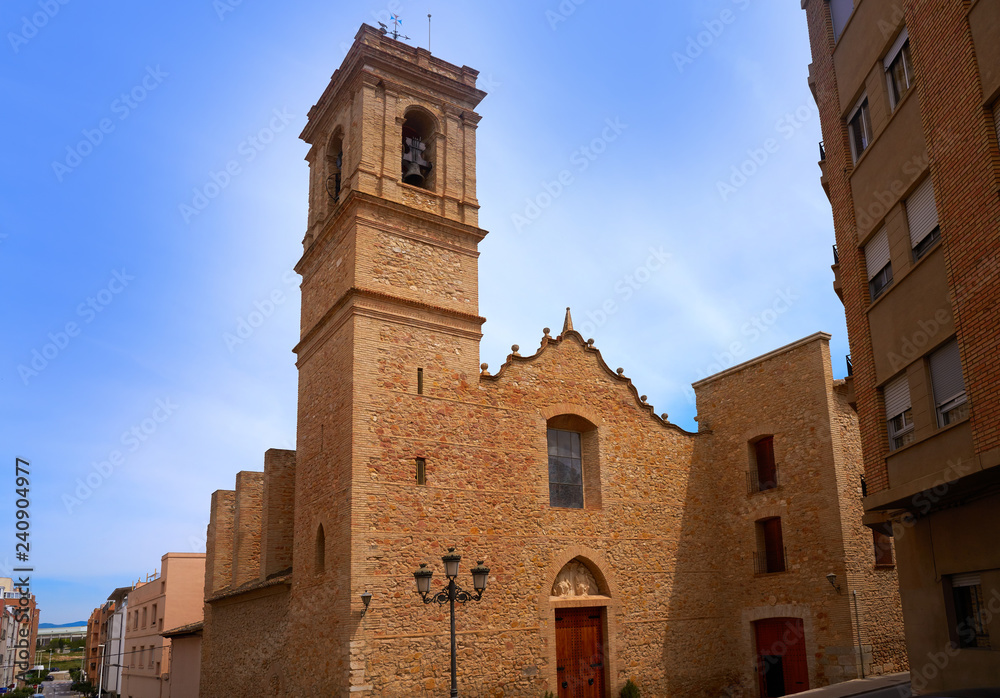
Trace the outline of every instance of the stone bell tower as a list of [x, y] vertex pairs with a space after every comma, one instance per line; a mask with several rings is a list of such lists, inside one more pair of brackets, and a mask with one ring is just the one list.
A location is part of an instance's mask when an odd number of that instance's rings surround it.
[[[359, 595], [368, 588], [378, 594], [379, 582], [369, 558], [378, 505], [391, 495], [385, 488], [386, 468], [412, 468], [419, 447], [390, 440], [427, 411], [427, 398], [477, 390], [481, 319], [478, 312], [478, 244], [487, 232], [479, 228], [476, 189], [476, 130], [480, 117], [474, 110], [486, 94], [476, 87], [477, 70], [450, 64], [363, 24], [345, 60], [310, 113], [301, 138], [311, 145], [308, 227], [296, 271], [302, 276], [301, 335], [296, 348], [299, 384], [294, 564], [288, 655], [302, 695], [366, 694], [364, 672], [352, 656], [366, 642]], [[296, 638], [327, 650], [321, 658], [297, 644]]]

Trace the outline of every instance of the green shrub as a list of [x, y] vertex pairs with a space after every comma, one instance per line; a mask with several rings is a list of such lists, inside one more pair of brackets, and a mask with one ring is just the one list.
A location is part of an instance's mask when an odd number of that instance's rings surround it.
[[640, 692], [638, 686], [630, 678], [620, 692], [620, 698], [640, 698]]

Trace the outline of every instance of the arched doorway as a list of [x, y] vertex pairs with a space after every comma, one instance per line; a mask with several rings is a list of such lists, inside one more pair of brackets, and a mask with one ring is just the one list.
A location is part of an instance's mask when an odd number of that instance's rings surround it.
[[804, 691], [809, 688], [808, 669], [803, 620], [798, 618], [768, 618], [754, 622], [757, 660], [757, 671], [761, 698], [775, 698]]
[[605, 698], [607, 681], [607, 596], [603, 594], [597, 579], [586, 563], [578, 557], [567, 563], [558, 574], [552, 586], [551, 596], [560, 602], [554, 610], [557, 664], [557, 698]]

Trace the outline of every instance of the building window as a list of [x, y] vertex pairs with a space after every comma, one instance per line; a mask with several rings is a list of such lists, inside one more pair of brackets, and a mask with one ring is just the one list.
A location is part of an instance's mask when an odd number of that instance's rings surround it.
[[892, 547], [892, 538], [881, 531], [873, 530], [873, 542], [876, 566], [894, 566]]
[[890, 450], [896, 450], [913, 442], [914, 438], [911, 403], [907, 376], [905, 374], [886, 384], [883, 390], [889, 438]]
[[848, 20], [853, 12], [854, 6], [853, 0], [829, 0], [829, 5], [834, 34], [835, 42], [839, 39]]
[[325, 572], [325, 557], [326, 549], [324, 528], [322, 524], [320, 524], [317, 530], [315, 548], [315, 570], [317, 574], [321, 574]]
[[883, 227], [869, 240], [864, 249], [867, 273], [869, 281], [870, 299], [873, 301], [880, 296], [885, 289], [892, 283], [893, 278], [888, 239], [887, 229]]
[[550, 503], [551, 507], [597, 509], [601, 507], [598, 435], [596, 426], [587, 420], [576, 415], [568, 414], [554, 417], [547, 421], [547, 445]]
[[416, 466], [416, 481], [417, 485], [426, 485], [426, 458], [415, 458]]
[[905, 201], [905, 205], [914, 261], [920, 259], [937, 241], [940, 237], [940, 231], [931, 178], [928, 176]]
[[768, 435], [751, 442], [751, 468], [749, 472], [748, 491], [751, 494], [776, 488], [778, 483], [774, 451], [773, 436]]
[[980, 576], [977, 572], [972, 574], [952, 575], [950, 579], [954, 613], [951, 618], [951, 630], [952, 640], [961, 648], [990, 648], [990, 642], [986, 619], [987, 612], [985, 605]]
[[872, 135], [867, 96], [861, 98], [848, 120], [848, 127], [853, 160], [856, 163], [870, 143]]
[[406, 115], [402, 128], [402, 167], [401, 176], [403, 183], [431, 190], [434, 190], [433, 175], [435, 125], [430, 115], [418, 109], [411, 109]]
[[785, 549], [783, 543], [781, 521], [780, 516], [756, 521], [756, 529], [757, 549], [755, 553], [755, 574], [761, 574], [782, 572], [786, 570], [785, 558]]
[[583, 508], [583, 487], [582, 442], [580, 433], [550, 428], [547, 432], [549, 475], [550, 507]]
[[157, 604], [153, 604], [152, 607], [151, 620], [152, 618], [152, 624], [154, 628], [157, 627], [158, 622], [157, 619], [158, 616], [157, 611]]
[[338, 130], [331, 139], [326, 156], [326, 169], [328, 173], [326, 180], [326, 190], [331, 200], [335, 203], [339, 202], [342, 183], [343, 145], [342, 133]]
[[423, 388], [424, 368], [417, 368], [417, 394], [423, 395]]
[[140, 646], [139, 652], [138, 663], [138, 668], [143, 668], [145, 661], [145, 646]]
[[904, 28], [884, 60], [884, 66], [886, 73], [892, 110], [897, 106], [913, 84], [913, 72], [911, 64], [908, 36], [908, 31]]
[[148, 608], [143, 606], [142, 611], [142, 626], [143, 628], [147, 627], [148, 621]]
[[970, 413], [963, 379], [959, 348], [956, 339], [952, 339], [929, 357], [931, 375], [938, 426], [943, 427], [966, 418]]

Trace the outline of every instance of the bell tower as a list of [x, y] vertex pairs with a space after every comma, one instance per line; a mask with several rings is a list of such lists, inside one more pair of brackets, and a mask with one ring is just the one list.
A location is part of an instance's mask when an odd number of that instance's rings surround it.
[[295, 269], [302, 277], [301, 333], [296, 351], [299, 381], [295, 526], [289, 657], [293, 664], [311, 653], [294, 648], [297, 636], [330, 649], [323, 666], [296, 666], [300, 695], [347, 695], [347, 686], [365, 686], [352, 655], [364, 638], [355, 621], [361, 592], [378, 590], [368, 561], [376, 508], [387, 494], [381, 483], [388, 463], [413, 462], [414, 446], [391, 446], [390, 434], [428, 413], [430, 398], [453, 399], [478, 389], [481, 319], [478, 308], [478, 244], [487, 233], [479, 228], [476, 192], [476, 108], [486, 94], [476, 87], [477, 70], [451, 64], [363, 24], [348, 55], [309, 114], [301, 138], [309, 144], [309, 214], [303, 254]]

